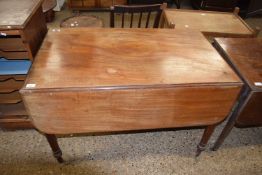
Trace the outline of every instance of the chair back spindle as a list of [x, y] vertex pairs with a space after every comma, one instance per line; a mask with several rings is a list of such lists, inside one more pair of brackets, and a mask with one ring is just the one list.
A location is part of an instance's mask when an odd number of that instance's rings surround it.
[[[144, 27], [147, 28], [149, 27], [150, 19], [153, 16], [152, 13], [156, 13], [155, 17], [153, 21], [153, 28], [157, 28], [159, 27], [160, 19], [161, 18], [163, 9], [166, 8], [166, 3], [162, 4], [142, 5], [130, 5], [132, 6], [126, 5], [116, 5], [111, 7], [110, 22], [110, 27], [115, 27], [115, 14], [120, 14], [121, 16], [121, 27], [124, 28], [125, 26], [129, 26], [130, 28], [134, 27], [134, 14], [138, 14], [139, 16], [138, 23], [137, 27], [140, 28], [142, 27], [143, 17], [144, 14], [147, 14], [146, 19]], [[128, 22], [128, 19], [125, 19], [125, 14], [130, 14], [130, 23], [129, 25], [125, 25], [125, 22]]]

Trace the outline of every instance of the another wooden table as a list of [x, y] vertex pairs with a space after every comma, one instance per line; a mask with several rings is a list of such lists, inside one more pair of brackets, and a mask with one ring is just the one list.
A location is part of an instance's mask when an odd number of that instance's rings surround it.
[[[28, 60], [33, 61], [36, 54], [47, 31], [47, 29], [41, 5], [42, 5], [42, 0], [1, 0], [0, 3], [0, 58], [3, 57], [8, 60], [16, 59], [23, 60]], [[30, 123], [22, 102], [22, 99], [18, 91], [22, 87], [26, 74], [0, 74], [0, 127], [10, 129], [25, 128], [32, 127], [31, 123]], [[0, 62], [3, 66], [3, 62]]]
[[49, 32], [37, 56], [24, 86], [21, 91], [27, 109], [36, 128], [41, 132], [45, 133], [58, 161], [62, 162], [61, 152], [56, 141], [55, 134], [124, 131], [197, 126], [207, 126], [202, 139], [198, 147], [198, 154], [203, 150], [216, 125], [227, 116], [234, 104], [243, 84], [234, 72], [200, 32], [193, 35], [188, 35], [187, 31], [166, 29], [104, 29], [64, 28], [59, 32]]
[[235, 13], [217, 12], [207, 11], [193, 10], [189, 10], [165, 9], [164, 12], [165, 25], [168, 27], [172, 27], [174, 24], [176, 29], [182, 29], [187, 30], [189, 34], [195, 31], [203, 32], [206, 36], [213, 37], [251, 37], [255, 36], [257, 31], [254, 30], [250, 27], [237, 15], [237, 10]]
[[86, 15], [81, 15], [77, 16], [73, 16], [65, 19], [61, 22], [60, 27], [72, 28], [75, 27], [85, 27], [98, 28], [103, 27], [103, 21], [97, 17], [96, 16]]
[[214, 150], [217, 150], [223, 142], [226, 137], [230, 132], [233, 126], [247, 127], [248, 126], [262, 126], [262, 39], [255, 38], [245, 39], [224, 39], [220, 38], [215, 40], [215, 44], [216, 46], [224, 57], [235, 70], [243, 80], [245, 82], [245, 86], [242, 92], [236, 107], [233, 113], [231, 114], [230, 119], [221, 134], [214, 146]]

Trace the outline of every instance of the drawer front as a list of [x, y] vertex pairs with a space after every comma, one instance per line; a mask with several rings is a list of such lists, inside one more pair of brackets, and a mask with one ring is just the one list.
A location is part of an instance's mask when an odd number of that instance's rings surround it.
[[84, 2], [84, 7], [88, 7], [87, 8], [91, 7], [95, 7], [96, 5], [96, 0], [83, 0]]
[[29, 53], [26, 51], [18, 51], [20, 52], [12, 51], [13, 52], [7, 51], [1, 51], [0, 49], [0, 57], [2, 57], [6, 58], [10, 60], [11, 59], [26, 59], [30, 57]]
[[119, 90], [79, 91], [62, 91], [36, 92], [28, 90], [22, 90], [23, 99], [28, 112], [31, 117], [36, 128], [46, 133], [61, 134], [95, 132], [118, 131], [150, 129], [195, 126], [202, 126], [216, 124], [224, 119], [230, 111], [239, 93], [241, 86], [227, 87], [213, 87], [207, 86], [205, 87], [184, 87], [168, 88]]
[[23, 86], [24, 82], [23, 80], [16, 80], [12, 78], [11, 78], [9, 79], [8, 79], [4, 81], [0, 81], [0, 93], [10, 93], [14, 91], [18, 90]]
[[108, 8], [114, 5], [122, 5], [126, 4], [126, 0], [112, 0], [114, 1], [110, 0], [100, 0], [101, 4], [101, 7]]
[[17, 103], [22, 101], [21, 95], [20, 95], [18, 90], [10, 93], [0, 93], [0, 104], [12, 104]]
[[127, 4], [127, 0], [114, 0], [114, 5], [126, 5]]
[[250, 97], [247, 103], [243, 108], [242, 112], [241, 112], [237, 121], [237, 125], [241, 127], [246, 126], [262, 126], [262, 106], [261, 108], [262, 100], [262, 92], [254, 92], [250, 94]]
[[27, 113], [25, 110], [24, 104], [21, 101], [20, 103], [14, 104], [0, 104], [0, 128], [3, 129], [13, 130], [20, 129], [26, 129], [33, 128], [33, 126], [29, 118], [28, 117]]
[[72, 8], [84, 8], [95, 7], [96, 4], [96, 0], [70, 0], [69, 7]]
[[113, 0], [100, 0], [101, 4], [101, 7], [107, 8], [113, 5]]
[[1, 75], [0, 77], [0, 81], [7, 81], [9, 79], [13, 79], [17, 81], [24, 81], [26, 77], [26, 75]]
[[0, 50], [3, 51], [26, 51], [26, 48], [21, 38], [0, 38]]

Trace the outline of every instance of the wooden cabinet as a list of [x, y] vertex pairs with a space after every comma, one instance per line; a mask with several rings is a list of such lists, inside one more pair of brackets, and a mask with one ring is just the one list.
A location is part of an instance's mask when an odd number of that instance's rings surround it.
[[236, 7], [238, 0], [191, 0], [191, 2], [194, 8], [199, 9], [206, 10], [223, 11], [234, 11], [232, 10]]
[[125, 0], [69, 0], [68, 2], [69, 8], [77, 10], [81, 10], [93, 8], [109, 8], [111, 6], [119, 4], [125, 4], [128, 2]]
[[25, 110], [19, 91], [23, 84], [27, 73], [30, 67], [47, 31], [45, 20], [41, 5], [42, 1], [40, 0], [25, 0], [21, 1], [17, 0], [1, 0], [0, 3], [0, 127], [10, 129], [25, 128], [32, 127]]

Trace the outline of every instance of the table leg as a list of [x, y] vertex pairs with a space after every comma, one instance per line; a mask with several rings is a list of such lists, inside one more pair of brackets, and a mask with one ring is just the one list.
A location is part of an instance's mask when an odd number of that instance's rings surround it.
[[217, 125], [210, 125], [209, 127], [208, 125], [204, 131], [204, 133], [200, 142], [197, 147], [196, 157], [200, 155], [203, 150], [204, 152], [207, 143], [213, 132], [216, 126]]
[[58, 144], [56, 136], [52, 134], [45, 134], [45, 138], [46, 137], [53, 152], [54, 157], [56, 158], [59, 163], [63, 163], [64, 161], [62, 157], [62, 153], [60, 148]]
[[242, 108], [248, 100], [249, 96], [248, 97], [249, 91], [248, 87], [245, 87], [241, 93], [242, 94], [239, 98], [238, 104], [237, 102], [234, 109], [233, 107], [233, 112], [229, 115], [229, 119], [226, 125], [222, 131], [220, 135], [216, 141], [212, 149], [214, 151], [218, 150], [220, 146], [221, 146], [225, 139], [229, 134], [230, 132], [233, 128], [237, 119]]
[[181, 0], [174, 0], [178, 10], [179, 9], [181, 8]]

